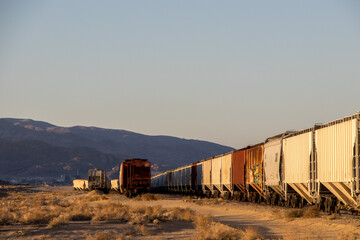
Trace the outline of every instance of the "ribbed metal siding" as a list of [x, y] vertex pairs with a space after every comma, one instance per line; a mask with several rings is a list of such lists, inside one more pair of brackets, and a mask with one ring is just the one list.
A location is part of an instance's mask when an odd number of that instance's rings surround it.
[[203, 176], [203, 165], [202, 163], [198, 163], [196, 167], [197, 167], [197, 184], [198, 188], [202, 186]]
[[354, 148], [357, 132], [357, 119], [353, 119], [348, 121], [347, 121], [330, 126], [319, 129], [315, 131], [315, 138], [318, 168], [318, 180], [321, 182], [350, 182], [352, 179], [352, 164]]
[[212, 177], [211, 181], [212, 185], [219, 186], [221, 185], [221, 167], [222, 157], [215, 157], [217, 158], [213, 158], [211, 162], [212, 162], [212, 171], [211, 173]]
[[209, 185], [207, 186], [211, 185], [211, 159], [204, 161], [203, 164], [203, 185]]
[[235, 185], [239, 185], [243, 186], [245, 183], [245, 150], [238, 150], [233, 153], [232, 160], [232, 167], [233, 172], [232, 174], [233, 182]]
[[181, 187], [184, 189], [186, 186], [186, 168], [182, 168], [180, 171], [181, 177]]
[[284, 172], [284, 181], [287, 183], [306, 183], [310, 181], [310, 158], [312, 150], [312, 144], [313, 132], [308, 132], [302, 134], [287, 138], [283, 139], [283, 150]]
[[281, 139], [278, 139], [267, 142], [264, 146], [264, 166], [265, 184], [269, 186], [279, 185], [280, 183], [280, 165], [281, 143]]
[[180, 184], [181, 176], [179, 171], [178, 170], [174, 170], [173, 174], [174, 180], [174, 188], [177, 190], [179, 188]]
[[232, 181], [231, 182], [232, 175], [231, 177], [232, 167], [232, 153], [230, 153], [223, 156], [222, 155], [221, 162], [222, 160], [221, 167], [221, 183], [224, 185], [230, 185]]
[[260, 144], [262, 145], [252, 147], [248, 149], [247, 148], [245, 154], [246, 164], [246, 183], [249, 184], [258, 184], [261, 188], [263, 181], [263, 144]]
[[185, 185], [188, 187], [190, 187], [191, 183], [191, 166], [189, 166], [185, 168], [185, 177], [186, 175], [185, 180]]

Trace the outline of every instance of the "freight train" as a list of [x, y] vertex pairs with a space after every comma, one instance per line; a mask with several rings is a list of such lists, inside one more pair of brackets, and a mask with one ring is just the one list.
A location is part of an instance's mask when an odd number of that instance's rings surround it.
[[88, 180], [81, 179], [77, 179], [73, 180], [73, 186], [75, 190], [85, 191], [88, 190], [100, 190], [107, 194], [111, 190], [115, 191], [130, 197], [138, 194], [145, 193], [150, 191], [151, 173], [151, 163], [145, 159], [134, 158], [136, 159], [126, 159], [120, 164], [119, 178], [117, 179], [108, 180], [107, 176], [105, 171], [100, 169], [90, 169], [88, 172]]
[[357, 114], [324, 124], [319, 124], [305, 130], [287, 132], [268, 138], [263, 142], [207, 159], [172, 170], [167, 171], [152, 177], [151, 182], [152, 191], [163, 193], [175, 193], [203, 195], [209, 197], [221, 197], [227, 199], [234, 199], [282, 206], [299, 207], [306, 205], [316, 205], [319, 209], [329, 212], [338, 212], [342, 209], [360, 211], [360, 160], [359, 156], [360, 150], [359, 138], [360, 132], [360, 111]]

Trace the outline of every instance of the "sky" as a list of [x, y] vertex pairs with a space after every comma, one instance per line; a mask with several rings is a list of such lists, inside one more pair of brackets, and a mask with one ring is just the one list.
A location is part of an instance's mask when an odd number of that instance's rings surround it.
[[239, 148], [264, 141], [268, 137], [290, 130], [299, 130], [354, 114], [360, 110], [360, 1], [307, 0], [303, 1], [230, 1], [175, 1], [83, 1], [37, 1], [0, 0], [0, 118], [10, 117], [39, 120], [66, 127], [78, 125], [120, 129], [151, 135], [167, 135], [190, 139], [206, 140], [235, 148]]

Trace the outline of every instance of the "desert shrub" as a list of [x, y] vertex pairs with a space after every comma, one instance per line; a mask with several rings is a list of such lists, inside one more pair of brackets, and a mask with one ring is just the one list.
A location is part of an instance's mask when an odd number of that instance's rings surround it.
[[251, 227], [247, 227], [243, 232], [243, 239], [249, 240], [253, 240], [262, 239], [263, 237], [257, 230]]
[[359, 239], [359, 235], [353, 232], [340, 232], [337, 237], [337, 239], [342, 240], [354, 240]]
[[103, 232], [98, 232], [94, 235], [96, 236], [86, 238], [89, 240], [113, 240], [117, 239], [113, 236], [107, 233]]
[[306, 218], [315, 218], [320, 216], [320, 212], [317, 208], [316, 206], [312, 206], [305, 208], [303, 211], [303, 217]]
[[48, 224], [52, 218], [53, 216], [45, 209], [36, 209], [34, 208], [25, 213], [20, 221], [26, 224]]
[[210, 228], [207, 228], [203, 229], [192, 238], [195, 240], [234, 240], [243, 239], [243, 233], [241, 230], [230, 227], [220, 223], [213, 223]]
[[100, 221], [119, 220], [125, 222], [129, 221], [129, 208], [121, 204], [117, 203], [105, 203], [103, 204], [98, 204], [94, 207], [92, 221]]
[[162, 198], [162, 196], [161, 195], [155, 194], [146, 193], [146, 194], [137, 195], [135, 198], [132, 198], [137, 201], [152, 201], [161, 200]]
[[303, 216], [304, 212], [303, 210], [295, 209], [297, 210], [293, 210], [285, 211], [285, 218], [291, 219], [294, 218], [299, 218]]
[[16, 218], [16, 214], [10, 211], [6, 208], [2, 208], [1, 210], [0, 208], [0, 225], [8, 225], [14, 222]]
[[138, 225], [136, 226], [135, 227], [135, 231], [136, 231], [138, 235], [147, 236], [153, 235], [151, 233], [151, 232], [146, 226], [142, 225]]
[[302, 209], [297, 209], [285, 211], [283, 213], [284, 217], [289, 219], [298, 218], [312, 218], [319, 217], [320, 215], [320, 213], [318, 209], [314, 206], [312, 206]]
[[59, 216], [58, 216], [52, 219], [49, 223], [47, 227], [50, 228], [59, 227], [57, 226], [65, 225], [68, 221], [68, 216], [61, 215]]
[[212, 221], [210, 216], [196, 215], [193, 219], [194, 224], [196, 228], [204, 229], [209, 227]]

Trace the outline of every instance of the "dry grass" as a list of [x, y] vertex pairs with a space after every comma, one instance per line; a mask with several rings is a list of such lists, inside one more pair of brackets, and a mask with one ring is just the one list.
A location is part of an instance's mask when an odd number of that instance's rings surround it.
[[356, 234], [352, 232], [342, 232], [338, 234], [337, 239], [342, 240], [354, 240], [359, 239], [359, 235]]
[[138, 195], [132, 199], [135, 199], [133, 200], [140, 201], [152, 201], [161, 200], [162, 198], [162, 196], [158, 194], [153, 194], [148, 193], [144, 194]]
[[195, 240], [236, 240], [240, 239], [249, 240], [263, 239], [263, 238], [259, 232], [252, 228], [247, 228], [244, 230], [233, 228], [223, 224], [219, 223], [212, 223], [210, 227], [211, 228], [204, 228], [197, 234], [192, 238]]
[[221, 199], [202, 199], [200, 200], [192, 200], [195, 204], [200, 205], [220, 205], [220, 204], [222, 205], [226, 203], [226, 201], [224, 201]]
[[108, 233], [102, 232], [98, 232], [94, 235], [96, 236], [89, 236], [88, 235], [87, 240], [115, 240], [118, 238], [116, 238], [112, 235]]
[[[163, 208], [160, 206], [148, 206], [130, 207], [114, 201], [107, 201], [113, 196], [104, 194], [101, 192], [92, 191], [87, 193], [61, 192], [43, 192], [27, 194], [14, 193], [0, 200], [0, 225], [38, 225], [35, 227], [56, 228], [69, 224], [73, 221], [108, 222], [129, 223], [129, 228], [120, 234], [110, 234], [107, 232], [98, 232], [94, 235], [88, 235], [86, 239], [116, 239], [156, 235], [162, 227], [160, 223], [176, 221], [181, 221], [192, 222], [195, 228], [199, 229], [199, 235], [195, 238], [204, 239], [257, 239], [260, 235], [254, 230], [248, 229], [242, 230], [229, 227], [219, 223], [212, 223], [211, 217], [200, 215], [189, 208]], [[139, 195], [136, 200], [143, 201], [161, 200], [160, 195], [150, 194]], [[211, 199], [203, 201], [203, 204], [219, 204], [223, 201], [215, 199]], [[37, 236], [38, 239], [48, 239], [52, 236]], [[14, 232], [15, 236], [20, 236], [18, 232]]]
[[320, 217], [320, 212], [315, 206], [311, 206], [301, 209], [282, 210], [273, 210], [273, 215], [277, 218], [295, 219], [296, 218], [315, 218]]

